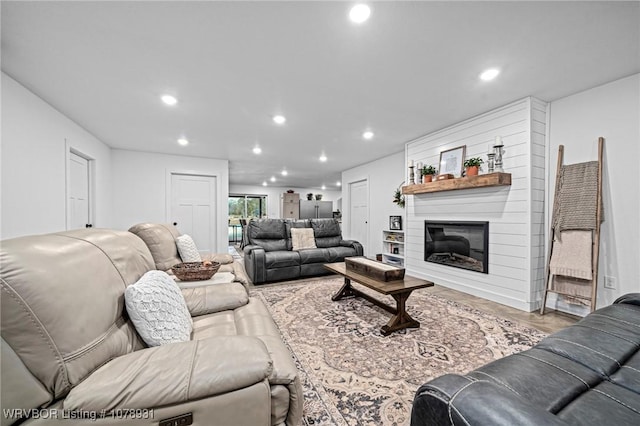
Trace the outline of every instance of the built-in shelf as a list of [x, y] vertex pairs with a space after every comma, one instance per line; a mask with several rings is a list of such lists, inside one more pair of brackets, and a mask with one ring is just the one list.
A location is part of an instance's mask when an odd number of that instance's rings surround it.
[[407, 185], [402, 187], [402, 193], [408, 195], [465, 189], [498, 186], [506, 186], [511, 185], [511, 173], [499, 173], [495, 173], [436, 181], [427, 183]]
[[400, 230], [388, 230], [390, 231], [383, 230], [383, 246], [382, 261], [387, 264], [404, 267], [404, 254], [405, 250], [404, 243], [404, 232]]

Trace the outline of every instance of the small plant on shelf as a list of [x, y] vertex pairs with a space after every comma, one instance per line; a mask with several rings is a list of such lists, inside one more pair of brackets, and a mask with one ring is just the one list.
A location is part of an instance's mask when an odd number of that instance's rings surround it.
[[464, 161], [464, 166], [467, 167], [471, 167], [475, 166], [479, 167], [482, 163], [483, 165], [483, 160], [479, 157], [472, 157], [474, 158], [470, 158]]
[[474, 157], [468, 159], [464, 161], [464, 166], [466, 170], [466, 176], [477, 176], [478, 174], [479, 169], [483, 163], [482, 159], [478, 157]]
[[433, 166], [431, 165], [427, 165], [429, 166], [423, 166], [421, 170], [422, 179], [422, 183], [432, 182], [433, 176], [437, 173], [437, 169]]

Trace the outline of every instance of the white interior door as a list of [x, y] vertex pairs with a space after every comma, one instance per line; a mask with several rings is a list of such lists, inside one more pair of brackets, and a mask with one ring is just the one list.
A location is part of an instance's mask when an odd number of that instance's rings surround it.
[[355, 182], [349, 184], [349, 193], [350, 229], [349, 238], [360, 242], [363, 246], [365, 255], [368, 254], [368, 204], [368, 181], [367, 179]]
[[86, 159], [70, 151], [68, 193], [68, 229], [72, 229], [83, 228], [92, 226], [90, 215], [90, 189], [89, 160]]
[[171, 204], [170, 221], [176, 224], [181, 233], [190, 235], [201, 253], [210, 253], [217, 252], [216, 243], [217, 239], [216, 198], [216, 177], [171, 173]]

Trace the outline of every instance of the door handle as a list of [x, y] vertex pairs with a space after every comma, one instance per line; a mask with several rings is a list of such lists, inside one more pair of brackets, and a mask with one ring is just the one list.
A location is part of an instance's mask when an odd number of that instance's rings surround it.
[[173, 225], [176, 226], [177, 226], [177, 222], [173, 222]]
[[92, 224], [86, 224], [85, 227], [88, 228], [92, 228]]

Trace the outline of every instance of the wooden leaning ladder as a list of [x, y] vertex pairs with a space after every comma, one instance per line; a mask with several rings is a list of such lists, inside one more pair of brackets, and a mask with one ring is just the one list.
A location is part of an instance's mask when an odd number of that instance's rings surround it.
[[[602, 216], [602, 178], [604, 138], [600, 137], [598, 140], [597, 201], [596, 214], [596, 224], [593, 232], [592, 245], [592, 257], [591, 261], [592, 267], [591, 292], [590, 298], [585, 297], [553, 290], [551, 288], [552, 284], [551, 277], [550, 264], [555, 236], [555, 232], [553, 224], [555, 223], [556, 203], [558, 203], [558, 193], [556, 192], [554, 198], [554, 205], [551, 223], [551, 228], [549, 240], [549, 251], [546, 268], [546, 276], [545, 291], [540, 312], [542, 316], [545, 310], [548, 293], [550, 292], [569, 297], [589, 300], [591, 312], [595, 310], [596, 302], [596, 298], [598, 267], [600, 236], [600, 228]], [[559, 145], [556, 177], [556, 189], [558, 187], [560, 176], [560, 171], [563, 165], [564, 145]]]

